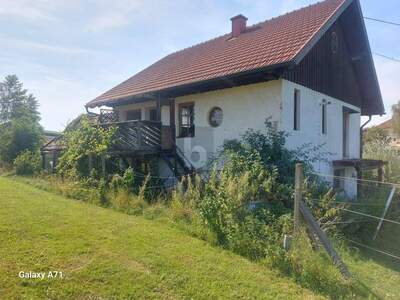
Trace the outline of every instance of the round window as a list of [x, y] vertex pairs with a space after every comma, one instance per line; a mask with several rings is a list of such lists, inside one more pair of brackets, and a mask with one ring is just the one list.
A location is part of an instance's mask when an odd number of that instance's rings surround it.
[[209, 114], [209, 124], [213, 127], [217, 127], [221, 125], [223, 120], [223, 113], [222, 109], [218, 107], [213, 107], [215, 108], [212, 108]]

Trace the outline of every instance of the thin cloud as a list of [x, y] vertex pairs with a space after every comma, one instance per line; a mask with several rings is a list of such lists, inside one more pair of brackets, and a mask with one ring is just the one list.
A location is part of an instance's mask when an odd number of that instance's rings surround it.
[[101, 31], [124, 27], [130, 24], [134, 20], [136, 19], [137, 15], [145, 11], [149, 11], [150, 7], [154, 6], [153, 1], [115, 0], [111, 2], [107, 0], [108, 1], [100, 1], [96, 2], [97, 6], [94, 17], [90, 19], [85, 27], [86, 31], [93, 32], [99, 32]]
[[25, 20], [33, 20], [31, 21], [44, 20], [48, 21], [51, 20], [56, 21], [55, 12], [60, 11], [62, 12], [67, 6], [73, 6], [78, 3], [78, 0], [33, 0], [1, 0], [0, 9], [0, 17], [8, 17], [20, 19]]
[[92, 50], [76, 47], [68, 47], [62, 46], [43, 43], [14, 39], [0, 39], [3, 45], [8, 45], [8, 47], [15, 49], [14, 48], [35, 50], [52, 52], [61, 54], [74, 55], [80, 55], [84, 54], [86, 55], [98, 53]]
[[37, 1], [15, 0], [2, 0], [0, 7], [0, 16], [11, 16], [18, 17], [26, 19], [26, 18], [31, 19], [52, 19], [52, 17], [46, 13], [46, 10], [40, 5], [40, 1], [36, 2]]
[[112, 13], [105, 14], [92, 19], [86, 27], [86, 30], [92, 32], [97, 32], [111, 29], [123, 27], [129, 24], [129, 20], [128, 16], [122, 13], [116, 12], [110, 12]]

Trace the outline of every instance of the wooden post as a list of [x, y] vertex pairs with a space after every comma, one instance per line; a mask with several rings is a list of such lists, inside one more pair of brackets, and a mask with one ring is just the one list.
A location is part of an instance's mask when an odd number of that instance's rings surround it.
[[378, 180], [379, 182], [383, 182], [383, 166], [380, 166], [378, 169]]
[[42, 154], [42, 169], [45, 170], [46, 168], [46, 155], [43, 151], [41, 154]]
[[161, 100], [160, 96], [158, 96], [156, 102], [156, 117], [158, 122], [161, 122]]
[[298, 163], [296, 164], [295, 175], [295, 184], [294, 205], [294, 230], [295, 234], [299, 232], [300, 228], [300, 203], [302, 200], [302, 194], [303, 174], [303, 165], [302, 163]]
[[137, 123], [137, 135], [138, 147], [140, 151], [142, 147], [142, 123], [143, 122], [139, 121]]
[[52, 169], [52, 174], [54, 174], [56, 169], [56, 153], [57, 152], [53, 151], [52, 162], [53, 160]]
[[175, 119], [175, 99], [170, 99], [170, 119], [171, 137], [172, 141], [175, 143], [176, 134]]
[[383, 223], [383, 220], [386, 216], [388, 210], [390, 206], [395, 193], [396, 188], [397, 187], [393, 186], [389, 196], [386, 203], [385, 208], [382, 215], [381, 220], [380, 220], [375, 232], [374, 237], [373, 235], [373, 240], [375, 240], [376, 239], [381, 228]]
[[341, 259], [339, 255], [332, 246], [325, 232], [321, 229], [319, 225], [303, 201], [300, 201], [300, 208], [303, 216], [306, 222], [312, 231], [317, 235], [320, 242], [321, 242], [325, 249], [332, 259], [335, 265], [338, 267], [340, 271], [345, 277], [349, 278], [350, 274], [346, 266]]

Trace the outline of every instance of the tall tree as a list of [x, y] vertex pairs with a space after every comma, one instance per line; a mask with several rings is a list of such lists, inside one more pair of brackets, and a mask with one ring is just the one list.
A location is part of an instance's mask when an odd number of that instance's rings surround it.
[[27, 150], [36, 151], [40, 146], [42, 138], [42, 128], [39, 123], [40, 121], [40, 115], [38, 111], [38, 103], [35, 97], [26, 90], [16, 75], [8, 75], [0, 85], [0, 159], [7, 162], [12, 162], [22, 151]]
[[392, 124], [394, 132], [398, 135], [400, 135], [400, 99], [397, 103], [392, 106], [392, 115], [393, 113], [392, 120]]

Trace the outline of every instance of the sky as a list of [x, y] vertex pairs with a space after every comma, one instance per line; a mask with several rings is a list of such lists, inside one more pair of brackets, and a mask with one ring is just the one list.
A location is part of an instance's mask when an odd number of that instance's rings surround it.
[[[157, 0], [0, 0], [0, 81], [8, 74], [16, 74], [28, 90], [39, 100], [43, 128], [50, 130], [62, 130], [66, 124], [79, 114], [85, 112], [84, 104], [158, 60], [167, 54], [229, 32], [231, 28], [230, 18], [240, 13], [246, 16], [250, 25], [316, 2], [313, 0]], [[372, 51], [392, 57], [400, 58], [400, 27], [378, 23], [366, 20], [366, 24]], [[390, 113], [391, 105], [400, 100], [398, 89], [400, 82], [400, 63], [374, 55], [375, 64], [386, 109]], [[400, 23], [400, 0], [361, 0], [364, 16], [383, 19]], [[376, 124], [390, 118], [389, 114], [382, 117], [374, 117], [372, 124]]]

